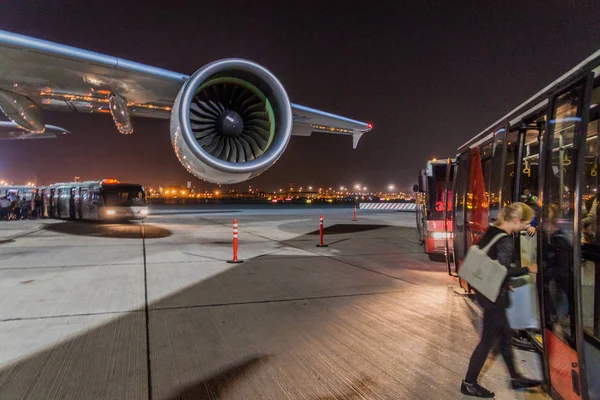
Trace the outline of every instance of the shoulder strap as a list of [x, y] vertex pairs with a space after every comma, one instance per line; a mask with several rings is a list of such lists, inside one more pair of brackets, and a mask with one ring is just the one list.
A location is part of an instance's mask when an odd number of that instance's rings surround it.
[[507, 235], [506, 233], [498, 233], [482, 250], [487, 254], [488, 252], [491, 248], [498, 240]]

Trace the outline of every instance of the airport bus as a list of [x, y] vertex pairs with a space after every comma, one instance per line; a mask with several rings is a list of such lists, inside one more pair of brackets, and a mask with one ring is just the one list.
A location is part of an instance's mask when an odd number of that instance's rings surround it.
[[78, 220], [132, 220], [145, 218], [148, 214], [148, 207], [146, 201], [144, 188], [138, 184], [122, 183], [115, 179], [106, 179], [99, 181], [71, 182], [57, 183], [44, 189], [47, 215], [52, 218], [64, 218]]
[[452, 247], [452, 216], [451, 212], [452, 206], [452, 181], [454, 161], [450, 159], [444, 160], [431, 159], [427, 162], [426, 167], [420, 171], [417, 185], [413, 188], [416, 193], [416, 222], [419, 242], [424, 246], [424, 251], [433, 260], [445, 260], [448, 249]]
[[[599, 146], [598, 133], [600, 129], [600, 50], [458, 148], [453, 183], [453, 261], [448, 261], [455, 273], [470, 246], [477, 243], [488, 226], [496, 220], [500, 210], [510, 202], [520, 201], [530, 204], [537, 215], [532, 224], [537, 228], [533, 235], [523, 232], [514, 239], [521, 256], [514, 261], [522, 266], [535, 262], [539, 267], [536, 281], [541, 330], [529, 335], [541, 355], [546, 389], [555, 399], [600, 399], [600, 263], [600, 236], [598, 232]], [[468, 291], [468, 284], [458, 281]]]

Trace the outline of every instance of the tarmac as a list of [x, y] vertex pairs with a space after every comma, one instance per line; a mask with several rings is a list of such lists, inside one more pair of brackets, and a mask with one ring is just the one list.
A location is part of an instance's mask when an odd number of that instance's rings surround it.
[[[444, 263], [431, 262], [417, 242], [413, 213], [362, 211], [354, 222], [351, 208], [317, 207], [187, 208], [181, 214], [174, 208], [151, 209], [151, 214], [143, 223], [109, 224], [49, 220], [0, 222], [0, 399], [312, 399], [470, 399], [458, 391], [481, 328], [481, 311], [471, 298], [461, 293], [456, 280], [447, 274]], [[541, 390], [515, 391], [509, 388], [508, 375], [501, 357], [491, 356], [479, 381], [495, 393], [497, 399], [549, 399]], [[540, 358], [534, 353], [516, 350], [519, 367], [528, 375], [541, 378]], [[239, 222], [239, 264], [226, 263], [232, 258], [232, 219]], [[319, 214], [324, 216], [326, 247], [318, 248]]]

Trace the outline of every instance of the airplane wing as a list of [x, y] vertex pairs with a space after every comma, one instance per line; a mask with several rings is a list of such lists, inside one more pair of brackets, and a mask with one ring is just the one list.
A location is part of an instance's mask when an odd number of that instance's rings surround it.
[[[118, 129], [123, 133], [131, 133], [134, 128], [116, 113], [111, 113], [111, 103], [118, 110], [127, 110], [128, 116], [169, 119], [179, 90], [188, 79], [188, 75], [142, 64], [127, 60], [0, 30], [0, 107], [9, 119], [28, 131], [43, 133], [45, 128], [40, 110], [112, 114]], [[308, 136], [313, 132], [322, 132], [352, 135], [354, 148], [362, 134], [372, 129], [369, 124], [292, 103], [293, 121], [292, 135]]]
[[46, 125], [44, 133], [33, 133], [26, 130], [21, 127], [14, 122], [0, 121], [0, 140], [14, 140], [37, 139], [51, 139], [66, 135], [70, 135], [70, 132], [66, 129], [51, 125]]

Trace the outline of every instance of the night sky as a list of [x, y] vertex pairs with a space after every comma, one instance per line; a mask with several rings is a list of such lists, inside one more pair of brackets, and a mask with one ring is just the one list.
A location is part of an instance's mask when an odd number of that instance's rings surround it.
[[[406, 191], [416, 180], [417, 172], [429, 158], [455, 156], [456, 148], [592, 53], [600, 47], [600, 9], [598, 1], [515, 1], [489, 2], [411, 1], [362, 2], [342, 1], [171, 1], [167, 2], [101, 1], [89, 2], [0, 0], [0, 29], [45, 39], [188, 74], [218, 58], [239, 57], [251, 59], [270, 69], [283, 82], [291, 101], [374, 124], [373, 132], [364, 135], [355, 151], [350, 137], [314, 133], [310, 138], [292, 137], [286, 152], [270, 170], [238, 187], [271, 189], [293, 183], [297, 186], [349, 186], [359, 183], [373, 190], [383, 190], [391, 183]], [[185, 172], [171, 149], [168, 120], [134, 119], [135, 133], [130, 136], [119, 135], [109, 115], [83, 115], [45, 112], [46, 123], [59, 125], [74, 133], [70, 137], [52, 140], [0, 142], [0, 179], [45, 184], [66, 180], [111, 177], [152, 186], [190, 181], [201, 188], [215, 188]]]

